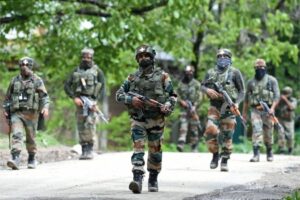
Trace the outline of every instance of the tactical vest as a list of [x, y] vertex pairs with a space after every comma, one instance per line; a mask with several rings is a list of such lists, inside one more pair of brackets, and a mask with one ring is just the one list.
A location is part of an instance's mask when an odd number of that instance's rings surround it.
[[[279, 109], [276, 109], [276, 115], [280, 118], [287, 121], [292, 121], [295, 117], [295, 112], [294, 110], [290, 110], [287, 104], [282, 100], [280, 100], [279, 105], [276, 107]], [[294, 98], [290, 98], [292, 99], [287, 99], [291, 102], [296, 101], [296, 99]]]
[[98, 74], [97, 66], [95, 65], [89, 69], [85, 70], [78, 67], [76, 71], [74, 72], [73, 73], [73, 80], [72, 84], [73, 86], [73, 90], [75, 94], [80, 96], [81, 95], [90, 96], [94, 98], [96, 98], [100, 92], [102, 85], [98, 80], [97, 78]]
[[[217, 85], [221, 85], [225, 91], [226, 91], [233, 101], [234, 103], [238, 96], [238, 91], [233, 81], [233, 67], [231, 67], [226, 70], [226, 71], [222, 73], [218, 73], [216, 69], [210, 71], [209, 74], [209, 79], [208, 85], [210, 85], [210, 83], [216, 83]], [[218, 88], [216, 88], [213, 86], [207, 86], [209, 87], [217, 91], [218, 91]]]
[[39, 95], [37, 91], [38, 86], [37, 83], [37, 78], [34, 74], [29, 80], [26, 80], [22, 81], [21, 75], [18, 75], [13, 81], [12, 88], [12, 92], [11, 96], [12, 100], [12, 111], [16, 111], [21, 109], [34, 110], [39, 110]]
[[184, 100], [188, 100], [194, 103], [198, 101], [199, 101], [200, 96], [199, 98], [198, 90], [200, 90], [200, 86], [199, 85], [195, 79], [191, 79], [193, 80], [191, 81], [187, 84], [181, 82], [179, 86], [179, 93], [180, 97]]
[[[167, 96], [164, 90], [163, 79], [163, 73], [161, 69], [157, 68], [155, 68], [153, 73], [145, 76], [141, 76], [141, 72], [137, 72], [130, 77], [129, 84], [130, 86], [129, 91], [134, 92], [147, 97], [151, 99], [153, 99], [163, 104], [167, 101]], [[142, 111], [138, 109], [136, 109], [131, 106], [128, 107], [128, 111], [130, 115], [135, 117], [138, 118], [144, 117], [145, 118], [150, 118], [157, 117], [161, 115], [160, 108], [152, 107], [148, 105], [145, 105], [145, 109]]]
[[274, 92], [272, 86], [271, 79], [270, 81], [269, 75], [265, 75], [265, 77], [260, 81], [256, 81], [254, 78], [254, 80], [250, 86], [249, 102], [251, 106], [255, 106], [259, 105], [259, 101], [263, 101], [267, 103], [269, 106], [273, 104], [274, 98]]

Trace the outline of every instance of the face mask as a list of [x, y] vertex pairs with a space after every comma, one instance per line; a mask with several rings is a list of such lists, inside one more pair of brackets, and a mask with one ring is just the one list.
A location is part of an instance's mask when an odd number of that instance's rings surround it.
[[257, 80], [261, 80], [264, 76], [266, 73], [266, 69], [263, 68], [259, 68], [255, 70], [255, 79]]
[[232, 63], [230, 58], [222, 57], [224, 58], [218, 58], [217, 61], [217, 68], [221, 71], [223, 71], [229, 67]]
[[183, 82], [185, 83], [189, 83], [193, 78], [193, 74], [188, 74], [186, 72], [183, 78]]
[[154, 62], [152, 59], [142, 59], [141, 61], [140, 59], [139, 66], [143, 69], [145, 69], [149, 66], [153, 66]]
[[92, 62], [86, 61], [87, 60], [82, 60], [80, 66], [86, 69], [89, 68], [93, 67], [92, 66]]

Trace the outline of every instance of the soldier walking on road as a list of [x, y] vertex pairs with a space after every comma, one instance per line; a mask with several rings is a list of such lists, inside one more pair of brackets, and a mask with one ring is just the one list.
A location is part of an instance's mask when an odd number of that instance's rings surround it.
[[294, 117], [295, 119], [295, 110], [297, 106], [297, 102], [296, 98], [292, 97], [292, 92], [293, 94], [292, 88], [287, 86], [283, 88], [278, 105], [276, 107], [276, 113], [278, 113], [278, 116], [280, 123], [284, 128], [284, 133], [278, 133], [278, 138], [279, 152], [281, 153], [285, 153], [285, 146], [289, 147], [288, 148], [288, 154], [292, 154], [294, 143], [294, 136], [295, 130], [294, 126], [295, 122]]
[[[255, 77], [248, 82], [247, 87], [245, 99], [243, 109], [243, 117], [246, 121], [249, 105], [251, 108], [252, 138], [253, 150], [254, 156], [250, 160], [250, 162], [259, 162], [260, 158], [259, 155], [262, 142], [265, 144], [267, 153], [267, 161], [273, 161], [273, 155], [272, 151], [274, 122], [272, 120], [272, 116], [274, 113], [275, 106], [277, 105], [280, 96], [277, 79], [272, 76], [267, 74], [266, 69], [266, 64], [265, 60], [261, 59], [257, 59], [254, 66], [255, 70]], [[269, 113], [264, 112], [263, 108], [260, 103], [260, 101], [266, 103], [270, 107]]]
[[[236, 115], [238, 115], [238, 106], [244, 98], [244, 82], [240, 71], [232, 66], [232, 55], [229, 49], [220, 49], [217, 53], [217, 60], [216, 67], [209, 70], [201, 87], [203, 93], [207, 94], [210, 99], [210, 103], [211, 105], [208, 111], [208, 120], [206, 125], [206, 129], [204, 134], [209, 151], [214, 154], [209, 168], [214, 169], [218, 167], [219, 158], [221, 158], [221, 171], [228, 171], [227, 162], [232, 152], [232, 139], [236, 124]], [[221, 90], [226, 91], [233, 102], [233, 103], [230, 107], [224, 99], [224, 97], [221, 93]], [[219, 153], [219, 146], [221, 146], [221, 153]]]
[[37, 164], [35, 157], [37, 150], [35, 139], [39, 114], [43, 115], [44, 118], [48, 116], [49, 98], [45, 87], [43, 81], [40, 77], [33, 73], [34, 60], [28, 57], [24, 57], [19, 60], [20, 74], [12, 78], [5, 97], [4, 106], [5, 110], [4, 114], [10, 122], [10, 143], [12, 159], [7, 162], [7, 165], [14, 170], [19, 170], [20, 157], [23, 141], [24, 130], [26, 134], [26, 146], [28, 153], [28, 169], [35, 169]]
[[145, 166], [144, 155], [145, 141], [148, 140], [148, 152], [147, 169], [149, 172], [148, 191], [153, 192], [158, 192], [158, 186], [157, 177], [161, 170], [162, 156], [162, 148], [163, 132], [165, 124], [165, 116], [170, 115], [174, 108], [176, 101], [176, 95], [173, 90], [172, 82], [168, 74], [154, 65], [155, 50], [151, 46], [143, 45], [136, 49], [135, 58], [139, 65], [139, 69], [134, 74], [130, 74], [117, 92], [116, 95], [116, 100], [123, 103], [128, 106], [128, 111], [131, 117], [131, 135], [133, 143], [134, 152], [131, 158], [133, 177], [133, 181], [130, 183], [129, 188], [134, 193], [141, 193], [142, 189], [142, 184], [144, 173], [144, 164]]
[[90, 108], [88, 107], [85, 111], [85, 99], [90, 100], [91, 104], [96, 105], [98, 100], [102, 101], [105, 94], [105, 80], [104, 75], [101, 69], [93, 62], [94, 49], [84, 48], [81, 52], [81, 62], [79, 66], [75, 68], [71, 74], [65, 82], [64, 89], [67, 95], [73, 100], [75, 104], [77, 109], [76, 113], [77, 123], [77, 127], [79, 135], [80, 144], [82, 148], [82, 154], [79, 159], [82, 160], [86, 160], [93, 159], [93, 153], [94, 137], [96, 133], [96, 124], [97, 118], [96, 111], [96, 107]]
[[180, 122], [179, 139], [178, 137], [177, 150], [181, 153], [184, 149], [184, 145], [186, 141], [188, 133], [189, 128], [191, 133], [190, 140], [191, 149], [193, 152], [197, 152], [198, 141], [199, 139], [200, 124], [199, 117], [197, 112], [197, 108], [199, 107], [202, 95], [200, 89], [201, 85], [200, 82], [194, 79], [194, 67], [189, 65], [185, 67], [184, 76], [182, 80], [179, 84], [177, 91], [178, 97], [178, 101], [181, 109]]

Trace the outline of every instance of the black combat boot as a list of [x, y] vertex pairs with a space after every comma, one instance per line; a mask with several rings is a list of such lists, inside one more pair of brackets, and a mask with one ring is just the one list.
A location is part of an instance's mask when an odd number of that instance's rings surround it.
[[93, 143], [89, 143], [87, 144], [86, 159], [89, 160], [93, 159]]
[[218, 153], [213, 153], [213, 157], [210, 164], [210, 168], [213, 169], [217, 168], [218, 166], [219, 157], [219, 153], [217, 152]]
[[37, 164], [35, 157], [35, 153], [29, 153], [28, 160], [28, 164], [27, 165], [28, 169], [35, 169]]
[[81, 145], [82, 149], [82, 153], [80, 157], [79, 156], [79, 160], [86, 160], [87, 158], [88, 144], [86, 143], [82, 144]]
[[195, 153], [199, 152], [198, 151], [198, 144], [196, 143], [197, 144], [192, 144], [191, 147], [191, 151]]
[[273, 157], [272, 148], [271, 146], [266, 146], [267, 154], [267, 161], [272, 162], [273, 161]]
[[289, 147], [291, 148], [288, 148], [288, 154], [291, 155], [292, 155], [293, 151], [293, 148]]
[[134, 193], [141, 193], [142, 191], [142, 184], [144, 173], [143, 171], [138, 170], [134, 170], [133, 173], [133, 181], [131, 181], [129, 185], [129, 189]]
[[151, 192], [158, 192], [158, 184], [157, 180], [158, 172], [155, 170], [149, 170], [148, 188], [148, 191]]
[[20, 157], [20, 152], [16, 152], [12, 153], [12, 159], [7, 162], [7, 166], [13, 169], [14, 170], [19, 170], [20, 159], [19, 155]]
[[228, 172], [229, 171], [227, 162], [229, 158], [228, 154], [227, 156], [222, 157], [224, 156], [222, 156], [221, 162], [221, 166], [220, 170], [224, 172]]
[[260, 158], [259, 159], [260, 155], [259, 146], [253, 146], [253, 151], [254, 155], [253, 158], [250, 159], [250, 162], [259, 162]]
[[183, 141], [178, 141], [177, 148], [178, 153], [179, 152], [183, 152], [184, 150], [184, 146], [185, 142]]

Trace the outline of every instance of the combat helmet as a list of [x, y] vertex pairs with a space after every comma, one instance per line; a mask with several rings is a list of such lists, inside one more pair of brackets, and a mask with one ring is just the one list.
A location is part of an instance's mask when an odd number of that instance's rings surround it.
[[30, 69], [33, 69], [34, 64], [34, 60], [32, 58], [28, 57], [24, 57], [20, 59], [19, 62], [19, 66], [25, 65], [26, 66]]
[[228, 49], [222, 48], [217, 51], [217, 55], [216, 56], [218, 57], [222, 55], [224, 55], [230, 58], [232, 57], [232, 54], [230, 50]]
[[288, 96], [292, 95], [293, 90], [292, 89], [291, 87], [287, 86], [282, 89], [282, 93], [288, 95]]
[[155, 50], [150, 46], [146, 45], [142, 45], [138, 47], [135, 52], [135, 57], [137, 61], [137, 59], [138, 55], [142, 53], [145, 53], [149, 55], [151, 59], [155, 59], [154, 58], [156, 54]]

